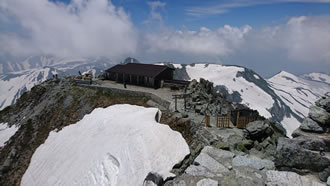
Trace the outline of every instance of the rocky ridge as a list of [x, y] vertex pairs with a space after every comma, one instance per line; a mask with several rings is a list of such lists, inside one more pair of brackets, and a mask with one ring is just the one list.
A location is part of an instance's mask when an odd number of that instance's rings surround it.
[[[325, 125], [328, 118], [321, 114], [317, 114], [314, 112], [320, 113], [318, 108], [310, 114], [315, 120], [325, 122], [318, 127], [308, 125], [314, 132], [316, 136], [314, 140], [307, 138], [297, 138], [291, 139], [287, 138], [280, 127], [271, 121], [262, 119], [249, 123], [246, 129], [205, 127], [194, 122], [194, 117], [191, 117], [191, 112], [196, 112], [195, 107], [201, 103], [210, 103], [215, 102], [219, 104], [223, 107], [227, 104], [212, 88], [212, 83], [202, 80], [198, 83], [193, 81], [187, 90], [198, 88], [192, 95], [195, 104], [187, 113], [178, 113], [171, 116], [172, 120], [184, 120], [188, 123], [182, 124], [182, 128], [189, 125], [191, 134], [189, 142], [191, 154], [182, 164], [172, 170], [179, 176], [171, 180], [166, 180], [165, 185], [178, 185], [182, 186], [189, 185], [276, 185], [304, 185], [325, 185], [317, 179], [326, 182], [328, 178], [328, 155], [329, 147], [328, 138], [328, 129]], [[327, 102], [323, 99], [315, 103], [317, 107], [327, 108]], [[210, 114], [210, 110], [202, 109], [196, 115], [207, 113]], [[319, 148], [324, 148], [326, 155], [320, 155]], [[306, 131], [304, 124], [300, 127]], [[216, 97], [216, 101], [211, 100]], [[291, 167], [283, 167], [288, 165]]]
[[326, 182], [330, 175], [330, 105], [330, 96], [325, 96], [316, 102], [315, 105], [311, 106], [309, 112], [309, 116], [305, 118], [301, 125], [292, 135], [294, 139], [279, 138], [277, 148], [276, 162], [276, 166], [280, 169], [285, 170], [293, 170], [300, 173], [305, 174], [317, 174], [320, 180]]

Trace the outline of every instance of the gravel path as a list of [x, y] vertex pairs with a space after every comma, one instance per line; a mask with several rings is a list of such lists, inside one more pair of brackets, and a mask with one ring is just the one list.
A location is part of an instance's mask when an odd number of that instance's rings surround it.
[[[95, 86], [100, 86], [105, 87], [114, 88], [118, 89], [135, 91], [152, 93], [153, 94], [171, 103], [170, 106], [170, 111], [175, 111], [175, 102], [173, 98], [172, 100], [172, 95], [181, 94], [185, 93], [182, 91], [184, 90], [172, 90], [168, 88], [162, 88], [156, 89], [145, 87], [138, 86], [132, 85], [126, 85], [127, 88], [124, 88], [124, 85], [120, 83], [116, 83], [115, 81], [103, 80], [105, 81], [97, 80], [95, 81], [94, 81], [92, 86], [97, 85]], [[184, 110], [184, 100], [182, 99], [178, 99], [177, 103], [177, 107], [180, 112]]]

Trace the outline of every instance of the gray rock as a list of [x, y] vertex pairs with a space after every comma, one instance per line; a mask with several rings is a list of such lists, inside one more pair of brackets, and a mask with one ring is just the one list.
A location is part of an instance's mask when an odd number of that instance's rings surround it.
[[200, 113], [202, 109], [202, 105], [196, 105], [195, 107], [195, 111], [196, 113]]
[[174, 181], [173, 184], [173, 186], [186, 186], [186, 184], [184, 180], [177, 180], [179, 181]]
[[157, 173], [152, 173], [150, 172], [145, 179], [143, 183], [143, 186], [157, 186], [162, 185], [164, 184], [164, 180], [163, 180], [162, 176]]
[[204, 167], [202, 166], [190, 165], [185, 171], [186, 174], [193, 176], [198, 176], [209, 177], [213, 177], [216, 176]]
[[205, 178], [197, 182], [197, 186], [218, 186], [218, 181], [211, 179], [207, 178]]
[[318, 123], [311, 119], [307, 117], [308, 118], [305, 118], [299, 128], [304, 131], [313, 132], [321, 133], [324, 132], [323, 129]]
[[264, 184], [266, 177], [265, 173], [262, 172], [252, 168], [244, 167], [239, 167], [238, 169], [234, 169], [235, 174], [235, 178], [237, 181], [239, 185], [249, 186], [264, 185], [266, 184]]
[[227, 158], [231, 158], [232, 159], [235, 155], [235, 154], [229, 151], [227, 151], [215, 148], [211, 146], [207, 146], [203, 148], [202, 152], [205, 153], [206, 153], [217, 160], [220, 161]]
[[320, 171], [319, 176], [320, 180], [326, 182], [328, 177], [330, 176], [330, 165], [329, 167], [325, 169], [321, 172]]
[[143, 186], [157, 186], [157, 184], [156, 184], [151, 181], [145, 181], [143, 184]]
[[268, 186], [277, 186], [281, 185], [282, 186], [324, 186], [324, 184], [317, 182], [311, 180], [305, 177], [298, 175], [297, 173], [284, 171], [279, 171], [269, 170], [267, 171], [266, 172], [267, 177], [266, 184]]
[[237, 166], [235, 167], [242, 166], [254, 168], [260, 170], [266, 169], [267, 170], [271, 170], [275, 169], [275, 167], [274, 162], [270, 161], [271, 160], [260, 159], [255, 157], [253, 158], [248, 157], [244, 156], [236, 156], [233, 160], [232, 162], [233, 166]]
[[315, 107], [314, 105], [310, 107], [309, 113], [309, 117], [313, 119], [315, 121], [321, 124], [326, 125], [330, 125], [330, 114], [324, 109], [320, 107], [316, 106]]
[[275, 161], [276, 167], [285, 167], [303, 169], [313, 170], [314, 171], [319, 172], [323, 170], [330, 165], [330, 156], [326, 155], [325, 156], [321, 156], [318, 148], [323, 147], [327, 152], [330, 147], [330, 139], [326, 138], [318, 138], [320, 137], [312, 138], [307, 137], [305, 138], [300, 138], [302, 137], [291, 139], [281, 137], [278, 139], [278, 143], [276, 151], [276, 156]]
[[227, 141], [228, 143], [233, 145], [234, 144], [241, 142], [243, 139], [243, 137], [235, 134], [230, 136], [227, 138]]
[[252, 140], [256, 140], [261, 141], [265, 138], [266, 138], [272, 134], [273, 134], [273, 130], [271, 129], [269, 124], [265, 121], [258, 120], [253, 122], [248, 123], [247, 128], [246, 126], [245, 132], [246, 136]]
[[194, 163], [196, 163], [200, 165], [198, 166], [202, 166], [206, 168], [212, 172], [215, 173], [229, 172], [229, 170], [223, 165], [207, 154], [202, 152], [194, 161]]
[[227, 151], [215, 148], [211, 146], [206, 146], [202, 151], [202, 152], [207, 154], [217, 161], [222, 163], [221, 164], [230, 169], [231, 166], [232, 168], [232, 160], [235, 155], [235, 154], [229, 151]]
[[327, 112], [330, 112], [330, 97], [322, 97], [322, 98], [318, 100], [315, 104], [320, 107], [324, 108]]
[[330, 175], [327, 179], [327, 186], [330, 186]]
[[292, 134], [291, 134], [293, 138], [295, 138], [301, 136], [307, 136], [310, 134], [303, 131], [299, 128], [295, 129], [297, 130], [294, 130]]

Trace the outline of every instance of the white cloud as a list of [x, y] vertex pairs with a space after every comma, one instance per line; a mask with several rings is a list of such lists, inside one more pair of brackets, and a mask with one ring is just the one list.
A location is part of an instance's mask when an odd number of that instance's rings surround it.
[[282, 33], [280, 33], [280, 37], [282, 34], [283, 43], [283, 47], [288, 50], [288, 57], [294, 60], [303, 62], [316, 63], [321, 62], [330, 64], [330, 17], [327, 18], [323, 17], [318, 18], [301, 16], [299, 17], [291, 18], [288, 22], [284, 27]]
[[10, 19], [21, 31], [8, 32], [0, 31], [0, 53], [5, 54], [7, 53], [15, 56], [20, 55], [49, 54], [60, 56], [100, 56], [118, 57], [135, 53], [137, 45], [137, 35], [134, 27], [130, 19], [122, 8], [117, 8], [106, 0], [95, 0], [91, 1], [85, 0], [73, 0], [70, 4], [56, 3], [45, 0], [5, 0], [0, 3], [0, 24], [7, 24], [3, 21]]
[[215, 3], [203, 5], [196, 6], [192, 7], [189, 7], [185, 9], [185, 13], [190, 16], [197, 17], [202, 17], [206, 16], [224, 14], [231, 11], [233, 9], [242, 7], [246, 7], [263, 4], [287, 3], [295, 2], [302, 3], [330, 3], [330, 0], [266, 0], [268, 1], [262, 0], [232, 0], [230, 1], [223, 1]]
[[[274, 59], [280, 59], [287, 63], [324, 64], [330, 64], [330, 17], [293, 17], [285, 24], [269, 27], [265, 27], [260, 29], [254, 28], [248, 25], [240, 27], [235, 27], [228, 25], [212, 30], [202, 26], [198, 31], [186, 30], [172, 30], [166, 29], [160, 32], [147, 33], [144, 37], [146, 49], [145, 56], [163, 56], [168, 55], [167, 60], [185, 59], [212, 60], [213, 62], [222, 61], [221, 59], [226, 58], [228, 63], [236, 63], [239, 61], [231, 61], [230, 57], [244, 61], [258, 60], [258, 56], [262, 59], [266, 53], [269, 54], [263, 64]], [[248, 59], [245, 57], [239, 57], [243, 51], [254, 58]], [[279, 56], [285, 56], [280, 58]]]
[[160, 10], [164, 10], [164, 8], [166, 5], [166, 3], [165, 2], [157, 1], [151, 1], [147, 3], [150, 8], [150, 14], [147, 20], [144, 21], [144, 24], [149, 24], [153, 22], [154, 21], [156, 21], [158, 23], [163, 24], [163, 18], [160, 12], [158, 11]]
[[285, 24], [272, 27], [266, 27], [259, 31], [253, 34], [247, 41], [250, 47], [252, 46], [256, 48], [256, 52], [262, 52], [262, 50], [270, 50], [281, 49], [286, 52], [286, 54], [288, 61], [298, 62], [296, 63], [330, 64], [330, 17], [313, 17], [302, 16], [298, 17], [293, 17]]
[[160, 33], [150, 33], [146, 35], [146, 40], [148, 48], [148, 53], [169, 52], [175, 52], [180, 53], [184, 55], [190, 55], [197, 56], [195, 55], [210, 56], [218, 56], [216, 57], [227, 55], [233, 52], [244, 40], [244, 36], [250, 31], [251, 27], [249, 26], [244, 26], [239, 28], [226, 25], [216, 30], [211, 30], [205, 27], [201, 27], [199, 31], [181, 30], [174, 31], [170, 30], [166, 30]]

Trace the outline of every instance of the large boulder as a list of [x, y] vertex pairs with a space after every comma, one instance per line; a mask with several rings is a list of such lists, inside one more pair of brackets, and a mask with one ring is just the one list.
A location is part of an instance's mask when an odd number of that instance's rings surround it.
[[274, 132], [270, 126], [268, 122], [268, 121], [257, 120], [257, 121], [252, 122], [248, 123], [248, 124], [244, 132], [245, 132], [245, 134], [248, 139], [262, 141], [269, 136], [271, 136]]
[[300, 126], [300, 129], [304, 131], [310, 132], [323, 133], [324, 131], [322, 127], [316, 122], [310, 118], [306, 117], [308, 118], [305, 118]]
[[274, 162], [273, 162], [269, 160], [262, 159], [256, 158], [252, 158], [245, 156], [237, 156], [233, 159], [232, 164], [233, 162], [233, 166], [237, 167], [242, 166], [249, 167], [260, 170], [271, 170], [275, 169]]
[[197, 182], [197, 186], [218, 186], [218, 181], [211, 179], [207, 178], [205, 178]]
[[320, 171], [319, 176], [320, 180], [326, 182], [328, 177], [330, 177], [330, 166], [328, 167], [321, 172]]
[[164, 180], [163, 180], [162, 176], [157, 173], [152, 173], [150, 172], [147, 176], [144, 181], [143, 186], [160, 186], [164, 184]]
[[330, 145], [330, 139], [326, 138], [315, 138], [317, 139], [309, 138], [302, 139], [298, 138], [291, 139], [280, 137], [278, 141], [278, 146], [277, 144], [275, 163], [276, 167], [281, 168], [287, 168], [306, 169], [314, 171], [319, 172], [323, 171], [326, 167], [330, 166], [330, 156], [327, 155], [323, 156], [320, 153], [320, 148], [322, 148], [326, 151], [329, 151]]
[[328, 95], [327, 97], [323, 97], [316, 102], [315, 104], [319, 107], [323, 108], [324, 109], [328, 112], [330, 112], [330, 98]]
[[266, 184], [268, 186], [280, 186], [278, 185], [285, 186], [324, 186], [324, 184], [320, 183], [299, 175], [297, 173], [284, 171], [279, 171], [269, 170], [267, 171], [266, 172], [267, 177]]
[[324, 109], [320, 107], [316, 106], [314, 106], [314, 105], [310, 107], [309, 113], [309, 117], [315, 121], [321, 124], [326, 125], [330, 125], [330, 114]]
[[218, 173], [229, 172], [229, 170], [223, 165], [217, 161], [209, 155], [206, 153], [203, 152], [195, 159], [194, 164], [207, 168], [209, 170], [214, 173]]

